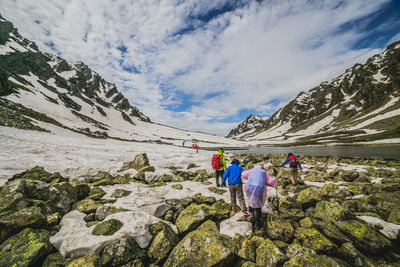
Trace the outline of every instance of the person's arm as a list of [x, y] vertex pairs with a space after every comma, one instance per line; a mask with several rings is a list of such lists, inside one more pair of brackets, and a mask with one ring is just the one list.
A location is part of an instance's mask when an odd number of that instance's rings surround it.
[[241, 177], [244, 179], [248, 179], [248, 178], [250, 174], [250, 170], [246, 170], [248, 171], [244, 171], [241, 173]]
[[222, 155], [222, 160], [225, 171], [227, 168], [225, 158], [222, 154], [221, 157]]
[[229, 173], [230, 169], [229, 168], [224, 172], [222, 180], [222, 184], [225, 184], [226, 183], [226, 179], [229, 177]]
[[266, 185], [269, 186], [276, 187], [277, 183], [277, 179], [275, 177], [273, 178], [270, 177], [267, 172], [265, 173]]
[[283, 167], [289, 160], [289, 158], [285, 158], [287, 159], [282, 163], [280, 167]]

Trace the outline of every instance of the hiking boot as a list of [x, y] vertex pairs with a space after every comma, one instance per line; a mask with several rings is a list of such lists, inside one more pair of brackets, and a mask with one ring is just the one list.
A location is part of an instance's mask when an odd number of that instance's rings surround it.
[[236, 213], [235, 209], [234, 211], [232, 211], [233, 214], [237, 214]]
[[249, 214], [245, 211], [243, 211], [243, 216], [247, 217]]

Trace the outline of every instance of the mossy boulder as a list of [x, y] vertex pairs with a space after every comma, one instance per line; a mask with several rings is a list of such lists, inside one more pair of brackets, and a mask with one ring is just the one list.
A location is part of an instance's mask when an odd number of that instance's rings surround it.
[[264, 242], [264, 238], [257, 236], [251, 236], [253, 237], [246, 238], [242, 243], [241, 249], [238, 252], [238, 256], [245, 260], [252, 261], [250, 262], [255, 262], [256, 260], [256, 252], [258, 247]]
[[285, 262], [283, 266], [286, 267], [293, 267], [304, 266], [311, 267], [330, 266], [349, 266], [347, 263], [339, 259], [334, 259], [325, 255], [316, 255], [310, 256], [306, 258], [302, 256], [298, 255], [292, 257], [289, 261]]
[[216, 194], [221, 195], [222, 195], [227, 192], [226, 190], [214, 187], [208, 187], [208, 190]]
[[360, 175], [357, 171], [353, 171], [353, 170], [351, 171], [341, 171], [339, 174], [339, 178], [342, 180], [349, 182], [351, 182], [358, 178]]
[[42, 265], [42, 267], [63, 267], [67, 265], [66, 261], [64, 259], [60, 253], [55, 253], [48, 255], [44, 261]]
[[179, 242], [179, 238], [172, 229], [168, 226], [164, 224], [166, 226], [156, 234], [148, 248], [147, 254], [153, 263], [158, 264], [163, 261], [164, 261], [171, 251]]
[[370, 253], [376, 254], [391, 246], [391, 241], [378, 232], [372, 227], [365, 222], [358, 220], [350, 220], [344, 221], [335, 222], [335, 224], [342, 232], [350, 237], [354, 242], [355, 246]]
[[230, 217], [231, 211], [231, 205], [222, 201], [218, 201], [213, 204], [212, 205], [211, 207], [213, 211], [212, 213], [212, 217], [217, 220], [225, 219]]
[[3, 242], [0, 246], [0, 266], [37, 266], [42, 259], [54, 251], [54, 247], [49, 243], [50, 234], [47, 230], [26, 228], [16, 235], [9, 238]]
[[279, 266], [284, 263], [287, 259], [286, 255], [269, 239], [267, 237], [260, 245], [257, 249], [256, 254], [256, 265], [259, 266]]
[[365, 256], [360, 253], [354, 246], [351, 242], [347, 242], [342, 244], [338, 251], [338, 252], [341, 256], [343, 258], [353, 266], [361, 267], [363, 266], [367, 266]]
[[191, 204], [191, 205], [184, 209], [180, 214], [177, 219], [175, 224], [177, 228], [180, 233], [184, 234], [193, 230], [201, 224], [210, 218], [213, 214], [213, 210], [209, 205], [203, 204], [198, 205], [196, 204]]
[[231, 266], [234, 264], [235, 256], [235, 246], [231, 238], [220, 234], [218, 229], [215, 223], [211, 221], [207, 221], [199, 227], [185, 236], [171, 252], [163, 266], [167, 267], [172, 266], [188, 266], [192, 267], [201, 266]]
[[146, 153], [142, 153], [144, 154], [139, 154], [135, 156], [134, 160], [129, 162], [125, 162], [120, 170], [121, 171], [127, 170], [132, 168], [138, 170], [139, 170], [144, 167], [149, 166], [150, 166], [149, 161], [149, 160]]
[[56, 180], [56, 182], [68, 182], [68, 179], [61, 176], [58, 172], [54, 173], [50, 173], [44, 170], [44, 167], [38, 166], [36, 166], [23, 172], [18, 174], [13, 175], [9, 180], [10, 181], [18, 179], [22, 179], [37, 180], [47, 183], [50, 183]]
[[122, 228], [123, 224], [121, 221], [115, 219], [111, 219], [100, 223], [95, 226], [92, 232], [93, 235], [112, 235], [116, 232], [121, 228]]
[[309, 228], [313, 227], [314, 224], [313, 223], [311, 219], [309, 218], [311, 217], [307, 217], [301, 220], [300, 221], [299, 223], [301, 227], [305, 228]]
[[87, 183], [80, 181], [75, 181], [70, 184], [72, 185], [74, 190], [75, 190], [76, 194], [78, 200], [81, 200], [87, 197], [90, 191], [90, 187]]
[[106, 204], [101, 206], [100, 206], [96, 209], [95, 216], [96, 220], [102, 221], [103, 220], [108, 216], [115, 213], [119, 212], [128, 211], [125, 209], [120, 209], [110, 205], [111, 204]]
[[192, 197], [191, 196], [192, 202], [192, 203], [199, 204], [203, 204], [212, 205], [212, 204], [217, 202], [215, 197], [211, 196], [204, 196], [200, 194], [197, 194]]
[[90, 267], [100, 267], [102, 266], [100, 258], [98, 255], [91, 253], [79, 258], [73, 260], [65, 267], [83, 267], [81, 266]]
[[182, 190], [183, 188], [184, 187], [180, 184], [174, 184], [170, 187], [177, 190]]
[[397, 206], [397, 207], [393, 209], [390, 213], [388, 218], [388, 222], [394, 223], [396, 224], [400, 224], [400, 207]]
[[346, 220], [355, 218], [355, 217], [350, 211], [347, 207], [345, 207], [334, 201], [321, 201], [316, 204], [312, 216], [321, 220], [336, 220], [334, 221], [342, 220]]
[[131, 191], [122, 189], [115, 189], [111, 196], [111, 197], [115, 198], [119, 198], [127, 196], [131, 193]]
[[333, 251], [336, 247], [336, 245], [334, 244], [324, 236], [318, 231], [316, 229], [300, 227], [296, 229], [294, 236], [299, 240], [301, 240], [302, 244], [306, 247], [312, 249], [317, 252], [329, 252]]
[[72, 208], [77, 210], [83, 213], [88, 214], [96, 212], [97, 208], [102, 205], [92, 199], [87, 198], [85, 199], [80, 201], [74, 204]]
[[310, 187], [303, 190], [299, 193], [296, 200], [302, 204], [303, 208], [309, 207], [314, 205], [316, 202], [321, 201], [322, 198], [321, 193], [319, 189], [314, 187]]
[[302, 209], [289, 209], [291, 210], [287, 210], [281, 211], [280, 216], [282, 219], [294, 221], [299, 221], [305, 217], [304, 213]]
[[294, 234], [294, 229], [290, 222], [289, 221], [280, 219], [278, 215], [274, 214], [269, 214], [267, 220], [267, 230], [268, 236], [272, 239], [277, 239], [282, 241], [287, 242], [291, 240]]
[[101, 262], [103, 266], [120, 266], [129, 262], [135, 259], [143, 259], [145, 255], [145, 251], [139, 247], [135, 240], [131, 237], [123, 236], [104, 247], [101, 256]]
[[291, 209], [298, 209], [302, 208], [302, 207], [301, 203], [296, 200], [296, 199], [289, 196], [285, 196], [280, 198], [279, 199], [279, 208], [282, 209], [288, 210]]
[[102, 188], [98, 187], [92, 187], [89, 193], [89, 195], [90, 196], [86, 197], [94, 200], [100, 200], [105, 194], [106, 196], [106, 193]]

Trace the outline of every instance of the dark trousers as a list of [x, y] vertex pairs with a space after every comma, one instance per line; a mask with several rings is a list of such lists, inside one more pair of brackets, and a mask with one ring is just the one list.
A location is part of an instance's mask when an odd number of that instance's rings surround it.
[[220, 179], [218, 178], [221, 178], [221, 182], [222, 182], [222, 178], [224, 173], [224, 170], [216, 170], [216, 186], [219, 187], [220, 187]]
[[261, 212], [261, 208], [253, 208], [250, 206], [249, 205], [249, 210], [253, 218], [253, 222], [254, 222], [256, 226], [261, 227], [261, 217], [262, 213]]
[[238, 198], [239, 202], [240, 208], [242, 211], [246, 211], [247, 210], [246, 208], [243, 191], [243, 187], [242, 184], [238, 184], [234, 185], [229, 185], [229, 189], [231, 201], [231, 209], [234, 211], [236, 211], [236, 197]]

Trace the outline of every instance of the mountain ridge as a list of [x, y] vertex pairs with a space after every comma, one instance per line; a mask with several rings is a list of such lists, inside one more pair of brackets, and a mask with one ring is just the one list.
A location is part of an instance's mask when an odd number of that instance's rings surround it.
[[238, 134], [231, 134], [235, 129], [228, 135], [239, 140], [276, 142], [298, 144], [320, 144], [333, 142], [346, 143], [376, 140], [395, 137], [400, 137], [400, 78], [400, 69], [399, 65], [400, 59], [400, 40], [388, 46], [385, 51], [369, 58], [365, 64], [356, 64], [352, 67], [347, 69], [343, 74], [329, 81], [324, 82], [306, 92], [300, 92], [295, 98], [264, 121], [261, 125]]

